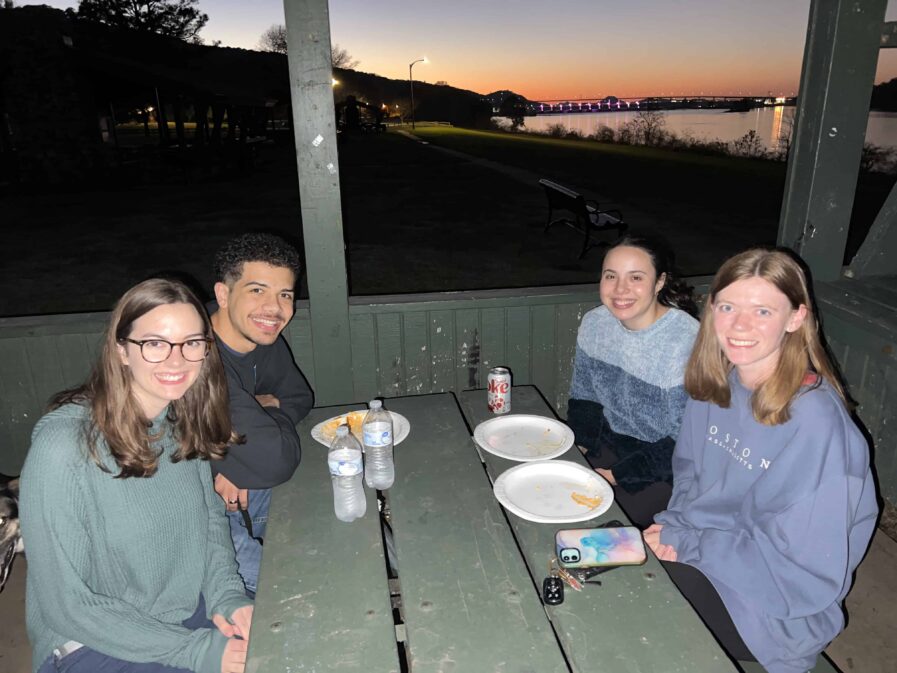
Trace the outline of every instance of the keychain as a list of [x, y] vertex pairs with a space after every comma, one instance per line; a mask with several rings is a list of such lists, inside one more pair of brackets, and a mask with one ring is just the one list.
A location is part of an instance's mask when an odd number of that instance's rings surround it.
[[555, 558], [549, 559], [549, 576], [543, 580], [542, 591], [544, 603], [548, 605], [558, 605], [564, 602], [564, 585], [557, 572], [554, 566]]

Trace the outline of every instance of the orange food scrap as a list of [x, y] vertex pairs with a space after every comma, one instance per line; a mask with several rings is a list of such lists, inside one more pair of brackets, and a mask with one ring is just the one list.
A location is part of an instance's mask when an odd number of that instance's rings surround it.
[[576, 503], [591, 508], [597, 508], [602, 502], [601, 496], [591, 497], [575, 492], [572, 492], [571, 495], [572, 500]]

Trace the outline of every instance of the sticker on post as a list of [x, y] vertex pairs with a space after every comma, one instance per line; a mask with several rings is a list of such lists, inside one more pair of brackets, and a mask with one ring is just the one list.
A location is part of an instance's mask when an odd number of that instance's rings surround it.
[[319, 134], [313, 139], [312, 144], [315, 148], [321, 145], [324, 139], [323, 139], [322, 135]]

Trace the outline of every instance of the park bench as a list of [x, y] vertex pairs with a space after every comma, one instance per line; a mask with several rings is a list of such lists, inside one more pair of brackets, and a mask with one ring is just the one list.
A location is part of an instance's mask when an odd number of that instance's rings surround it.
[[[592, 231], [605, 231], [614, 228], [620, 237], [629, 227], [624, 221], [621, 212], [615, 209], [601, 210], [597, 202], [585, 198], [580, 194], [562, 185], [547, 179], [540, 179], [539, 184], [544, 188], [548, 201], [548, 218], [544, 231], [548, 231], [554, 224], [564, 223], [583, 234], [584, 240], [579, 258], [583, 258], [591, 247], [607, 245], [603, 242], [592, 242], [591, 237]], [[565, 211], [573, 215], [573, 219], [566, 217], [552, 219], [554, 211]]]

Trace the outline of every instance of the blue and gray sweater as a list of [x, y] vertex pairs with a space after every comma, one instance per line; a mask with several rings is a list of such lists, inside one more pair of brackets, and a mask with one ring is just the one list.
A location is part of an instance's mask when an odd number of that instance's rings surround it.
[[619, 458], [612, 468], [617, 483], [628, 492], [636, 492], [657, 481], [672, 482], [671, 458], [687, 397], [683, 384], [684, 371], [698, 328], [698, 322], [685, 312], [672, 307], [650, 327], [637, 331], [628, 330], [603, 305], [585, 314], [579, 327], [568, 411], [568, 424], [575, 433], [577, 444], [587, 449], [591, 457], [597, 457], [605, 447], [609, 449]]

